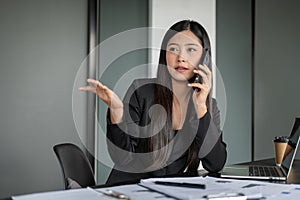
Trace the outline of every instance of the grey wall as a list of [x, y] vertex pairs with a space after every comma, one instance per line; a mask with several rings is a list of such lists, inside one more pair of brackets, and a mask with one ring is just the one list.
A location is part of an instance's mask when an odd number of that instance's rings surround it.
[[[129, 30], [148, 26], [148, 0], [132, 0], [128, 1], [110, 0], [100, 0], [100, 42], [104, 42], [106, 40], [110, 40], [117, 41], [113, 38], [119, 37], [117, 35]], [[129, 51], [123, 52], [125, 54], [117, 55], [116, 59], [109, 66], [101, 66], [102, 61], [105, 59], [100, 49], [100, 70], [106, 67], [108, 67], [106, 71], [99, 74], [99, 77], [102, 82], [112, 89], [119, 95], [121, 99], [134, 79], [143, 77], [147, 77], [148, 68], [146, 64], [148, 61], [148, 49], [142, 49], [138, 50], [134, 49], [129, 49]], [[104, 164], [100, 161], [109, 159], [109, 156], [107, 152], [106, 141], [98, 136], [98, 150], [97, 154], [100, 159], [97, 164], [97, 173], [98, 183], [105, 183], [111, 169], [107, 164], [113, 164], [110, 162]], [[140, 32], [138, 33], [135, 41], [125, 41], [127, 37], [121, 39], [122, 42], [115, 45], [109, 42], [111, 49], [118, 49], [122, 45], [129, 45], [133, 42], [141, 45], [146, 46], [148, 42], [148, 37], [146, 32]], [[99, 100], [98, 118], [101, 125], [98, 128], [98, 135], [102, 134], [105, 135], [106, 131], [106, 116], [107, 106]], [[119, 82], [119, 87], [115, 89], [116, 83], [122, 78], [121, 83]], [[116, 53], [117, 50], [110, 52], [106, 49], [108, 53]]]
[[63, 189], [63, 184], [60, 169], [51, 147], [55, 144], [68, 141], [81, 144], [75, 129], [72, 116], [72, 93], [74, 78], [79, 67], [86, 54], [87, 32], [87, 0], [0, 0], [0, 7], [0, 110], [0, 198], [11, 195], [48, 190]]
[[[296, 116], [300, 116], [300, 95], [298, 91], [300, 69], [299, 66], [300, 59], [299, 55], [300, 35], [299, 21], [300, 13], [297, 11], [300, 5], [299, 1], [293, 0], [282, 1], [276, 0], [233, 0], [223, 1], [219, 0], [217, 3], [217, 64], [223, 78], [225, 86], [228, 106], [226, 119], [224, 127], [224, 139], [228, 145], [228, 162], [237, 162], [246, 161], [251, 159], [251, 122], [254, 126], [254, 160], [274, 157], [272, 140], [275, 136], [282, 135], [289, 135]], [[254, 38], [254, 75], [253, 79], [254, 83], [254, 122], [251, 121], [251, 32], [251, 1], [255, 1], [255, 26], [253, 27], [255, 31]]]
[[254, 153], [255, 159], [259, 159], [274, 156], [272, 139], [276, 136], [283, 135], [289, 135], [296, 116], [300, 116], [300, 95], [299, 91], [300, 69], [299, 65], [300, 61], [299, 51], [300, 41], [300, 11], [299, 13], [300, 2], [296, 0], [288, 0], [284, 1], [276, 0], [260, 0], [256, 2], [255, 53], [255, 136], [255, 144]]
[[[225, 87], [227, 99], [227, 109], [226, 118], [223, 130], [224, 140], [227, 143], [228, 155], [227, 163], [234, 163], [252, 160], [251, 159], [251, 0], [217, 0], [216, 21], [217, 19], [216, 34], [216, 46], [217, 66], [222, 76]], [[217, 98], [220, 93], [217, 86]]]

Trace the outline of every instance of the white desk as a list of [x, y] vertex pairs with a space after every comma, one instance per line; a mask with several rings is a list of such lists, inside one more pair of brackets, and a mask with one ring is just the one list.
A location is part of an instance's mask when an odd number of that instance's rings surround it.
[[[300, 184], [280, 184], [257, 181], [238, 180], [228, 179], [224, 179], [209, 177], [191, 177], [189, 178], [170, 178], [148, 179], [140, 181], [142, 186], [136, 184], [124, 185], [105, 188], [89, 189], [89, 188], [74, 190], [69, 190], [53, 192], [41, 193], [13, 197], [14, 200], [78, 200], [87, 199], [91, 200], [108, 199], [112, 200], [113, 198], [107, 196], [101, 193], [108, 189], [122, 193], [123, 193], [129, 196], [131, 200], [162, 200], [178, 199], [182, 199], [191, 200], [195, 199], [200, 200], [206, 200], [205, 195], [216, 195], [223, 194], [221, 195], [234, 194], [244, 194], [245, 196], [239, 199], [245, 199], [248, 197], [255, 198], [259, 198], [263, 197], [267, 200], [280, 200], [285, 199], [294, 200], [299, 199], [300, 193]], [[168, 186], [155, 184], [156, 180], [177, 182], [198, 183], [205, 184], [206, 188], [205, 189]]]

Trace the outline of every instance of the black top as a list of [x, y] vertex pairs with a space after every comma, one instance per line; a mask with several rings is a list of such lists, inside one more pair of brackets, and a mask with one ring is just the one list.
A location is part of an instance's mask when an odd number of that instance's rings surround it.
[[153, 135], [154, 130], [160, 128], [156, 126], [151, 126], [151, 114], [157, 109], [163, 109], [153, 104], [155, 84], [156, 79], [137, 79], [130, 86], [123, 100], [124, 106], [124, 113], [123, 122], [116, 124], [110, 123], [110, 113], [108, 109], [107, 122], [107, 139], [109, 153], [115, 165], [108, 179], [108, 184], [127, 181], [144, 178], [163, 176], [182, 173], [187, 166], [187, 150], [194, 139], [199, 147], [199, 152], [198, 156], [201, 160], [204, 168], [210, 172], [216, 172], [222, 169], [226, 161], [227, 154], [226, 149], [226, 145], [222, 140], [222, 136], [220, 128], [220, 113], [215, 100], [213, 98], [211, 113], [207, 112], [201, 119], [198, 119], [194, 108], [192, 97], [188, 103], [188, 108], [186, 117], [182, 129], [174, 132], [175, 137], [171, 141], [167, 147], [171, 153], [165, 166], [161, 169], [151, 168], [153, 161], [151, 161], [151, 152], [148, 152], [146, 148], [149, 137]]

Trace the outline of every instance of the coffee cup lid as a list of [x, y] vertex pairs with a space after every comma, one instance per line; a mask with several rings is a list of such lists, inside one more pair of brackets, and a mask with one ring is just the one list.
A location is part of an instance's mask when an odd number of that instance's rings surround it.
[[274, 140], [274, 142], [288, 142], [289, 140], [290, 139], [286, 136], [276, 136]]

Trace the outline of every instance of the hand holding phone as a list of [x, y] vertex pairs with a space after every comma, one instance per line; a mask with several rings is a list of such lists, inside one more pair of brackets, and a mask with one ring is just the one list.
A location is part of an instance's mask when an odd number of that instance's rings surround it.
[[[209, 62], [209, 53], [208, 49], [204, 49], [203, 54], [201, 57], [200, 63], [199, 64], [208, 66]], [[199, 83], [202, 84], [203, 82], [203, 80], [201, 76], [197, 74], [197, 76], [196, 74], [193, 82], [195, 83]], [[197, 91], [201, 91], [200, 90], [199, 88], [195, 88], [195, 87], [192, 89], [197, 89]], [[197, 65], [197, 69], [199, 69], [198, 67]]]

